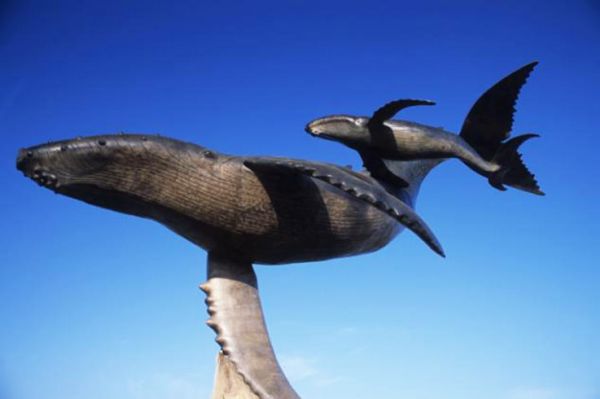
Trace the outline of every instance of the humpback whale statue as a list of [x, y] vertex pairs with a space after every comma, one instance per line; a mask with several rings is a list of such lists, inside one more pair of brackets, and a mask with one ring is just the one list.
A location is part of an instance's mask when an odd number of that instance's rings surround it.
[[[278, 364], [269, 339], [258, 295], [257, 283], [252, 264], [279, 264], [320, 260], [372, 252], [387, 244], [405, 227], [415, 233], [436, 253], [443, 255], [443, 250], [432, 232], [414, 210], [420, 184], [432, 168], [439, 164], [450, 152], [411, 156], [410, 152], [398, 147], [383, 155], [381, 147], [360, 147], [360, 152], [369, 152], [371, 158], [393, 162], [395, 180], [377, 173], [377, 168], [370, 168], [371, 173], [355, 172], [347, 168], [325, 163], [270, 157], [239, 157], [220, 154], [200, 146], [163, 137], [133, 134], [114, 134], [53, 142], [19, 150], [16, 168], [40, 185], [58, 193], [101, 207], [157, 221], [208, 252], [207, 281], [200, 288], [206, 293], [209, 318], [207, 324], [214, 329], [223, 353], [234, 365], [246, 383], [260, 399], [298, 398]], [[465, 140], [476, 148], [497, 148], [489, 141], [497, 142], [501, 133], [477, 130], [484, 124], [474, 122], [482, 144], [467, 134]], [[519, 167], [502, 172], [501, 182], [521, 188], [524, 183], [511, 180], [523, 171]], [[497, 104], [512, 107], [522, 81], [516, 79], [510, 92]], [[436, 140], [446, 140], [426, 133], [428, 141], [422, 145], [434, 147]], [[503, 107], [499, 116], [512, 119], [512, 112], [506, 114]], [[479, 121], [476, 106], [470, 120]], [[317, 135], [317, 122], [309, 129]], [[477, 152], [487, 161], [489, 153]], [[494, 110], [485, 108], [487, 118]], [[514, 155], [509, 165], [515, 166]]]

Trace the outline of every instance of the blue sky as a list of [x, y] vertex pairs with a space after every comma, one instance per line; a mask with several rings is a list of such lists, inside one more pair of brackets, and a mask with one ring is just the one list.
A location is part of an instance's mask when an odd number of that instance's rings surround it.
[[457, 131], [474, 100], [501, 77], [532, 60], [541, 61], [521, 94], [513, 132], [538, 132], [542, 137], [523, 146], [526, 161], [548, 196], [538, 197], [514, 190], [498, 192], [456, 160], [439, 167], [423, 185], [417, 209], [444, 245], [448, 257], [442, 260], [408, 232], [379, 252], [359, 257], [277, 267], [257, 266], [264, 308], [276, 351], [295, 388], [305, 398], [524, 399], [600, 399], [600, 272], [597, 260], [599, 233], [598, 116], [600, 112], [600, 5], [591, 1], [446, 1], [398, 2], [236, 1], [45, 1], [7, 0], [0, 2], [0, 177], [3, 188], [0, 202], [0, 399], [201, 398], [210, 395], [217, 344], [205, 323], [204, 295], [196, 287], [205, 278], [205, 253], [158, 224], [93, 207], [41, 189], [15, 170], [17, 148], [79, 135], [125, 131], [163, 134], [228, 153], [280, 155], [360, 166], [357, 156], [342, 146], [312, 138], [302, 131], [306, 121], [331, 113], [369, 114], [384, 102], [401, 97], [434, 99], [439, 105], [403, 111], [404, 118]]

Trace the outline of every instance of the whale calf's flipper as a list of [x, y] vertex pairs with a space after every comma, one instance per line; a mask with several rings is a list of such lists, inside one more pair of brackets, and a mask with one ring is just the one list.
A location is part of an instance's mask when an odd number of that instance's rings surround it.
[[371, 132], [376, 131], [382, 126], [384, 122], [390, 119], [403, 109], [411, 106], [424, 105], [434, 105], [436, 103], [428, 100], [408, 99], [397, 100], [392, 101], [384, 105], [375, 111], [371, 117], [367, 125]]
[[395, 163], [379, 157], [374, 151], [362, 150], [359, 154], [363, 162], [363, 166], [367, 169], [372, 176], [380, 180], [389, 184], [403, 188], [408, 187], [408, 182], [402, 177], [395, 166]]
[[[395, 144], [392, 130], [383, 123], [392, 118], [401, 110], [408, 107], [422, 105], [434, 105], [436, 103], [428, 100], [410, 99], [401, 99], [387, 103], [375, 111], [367, 123], [367, 127], [372, 138], [373, 142], [378, 142], [381, 147], [388, 148], [393, 148]], [[407, 187], [408, 183], [404, 179], [397, 171], [394, 166], [396, 164], [380, 157], [376, 152], [361, 148], [358, 152], [363, 162], [364, 167], [370, 172], [372, 176], [386, 183], [399, 187]]]
[[210, 317], [207, 323], [217, 334], [216, 340], [223, 352], [235, 365], [239, 373], [251, 389], [262, 399], [300, 399], [289, 383], [277, 361], [267, 331], [259, 298], [256, 277], [250, 262], [236, 260], [224, 255], [208, 252], [207, 282], [199, 286], [207, 295], [206, 302]]
[[426, 224], [416, 213], [413, 209], [399, 199], [388, 192], [377, 183], [366, 176], [334, 165], [326, 165], [317, 163], [274, 158], [259, 157], [244, 159], [244, 165], [253, 170], [271, 170], [275, 169], [286, 170], [293, 173], [300, 173], [328, 183], [362, 201], [366, 202], [384, 212], [412, 231], [420, 238], [435, 252], [441, 256], [445, 255], [440, 243]]

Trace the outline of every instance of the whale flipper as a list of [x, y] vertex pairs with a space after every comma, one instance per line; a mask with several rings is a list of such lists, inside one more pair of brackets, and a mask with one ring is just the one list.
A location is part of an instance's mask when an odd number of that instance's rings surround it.
[[402, 99], [390, 102], [384, 105], [375, 111], [368, 122], [367, 127], [371, 130], [378, 130], [382, 126], [384, 122], [392, 118], [401, 110], [410, 106], [425, 105], [434, 105], [436, 103], [428, 100], [408, 99]]
[[387, 183], [403, 188], [408, 187], [408, 183], [398, 172], [394, 166], [394, 163], [380, 157], [372, 151], [362, 150], [359, 154], [363, 162], [363, 166], [368, 170], [373, 177]]
[[[367, 123], [367, 127], [374, 142], [379, 142], [382, 147], [394, 147], [393, 131], [384, 124], [384, 122], [394, 117], [398, 112], [407, 107], [421, 105], [434, 105], [436, 103], [428, 100], [408, 99], [401, 99], [387, 103], [375, 111]], [[366, 149], [362, 149], [358, 151], [364, 166], [371, 174], [375, 178], [398, 187], [406, 187], [409, 185], [402, 176], [398, 174], [394, 167], [394, 163], [380, 157], [376, 152]]]
[[239, 373], [252, 390], [262, 399], [300, 399], [289, 383], [277, 361], [268, 334], [259, 297], [256, 277], [251, 262], [237, 260], [222, 254], [210, 251], [208, 255], [207, 264], [207, 282], [201, 285], [200, 289], [207, 294], [206, 303], [210, 317], [207, 323], [217, 334], [216, 340], [223, 352], [234, 364]]
[[367, 176], [337, 166], [305, 161], [297, 161], [285, 159], [262, 157], [244, 159], [244, 165], [253, 170], [269, 170], [278, 169], [305, 175], [328, 183], [360, 200], [364, 201], [377, 208], [393, 218], [413, 232], [420, 238], [435, 252], [441, 256], [446, 257], [440, 243], [424, 221], [420, 218], [412, 208], [398, 198], [388, 192], [374, 180]]

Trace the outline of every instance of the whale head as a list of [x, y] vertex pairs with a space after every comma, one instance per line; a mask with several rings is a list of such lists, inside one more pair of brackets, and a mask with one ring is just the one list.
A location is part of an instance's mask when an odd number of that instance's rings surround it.
[[[154, 136], [122, 134], [95, 136], [47, 143], [19, 150], [16, 162], [17, 169], [38, 184], [55, 192], [98, 206], [135, 215], [149, 217], [154, 205], [163, 205], [166, 195], [162, 195], [160, 180], [168, 179], [168, 173], [179, 162], [173, 155], [176, 146], [183, 146], [187, 144]], [[190, 152], [194, 149], [185, 149]]]
[[358, 149], [369, 145], [371, 135], [367, 126], [369, 119], [364, 117], [360, 117], [348, 115], [333, 115], [316, 119], [306, 125], [305, 131], [316, 137], [317, 137], [339, 142], [351, 148]]

